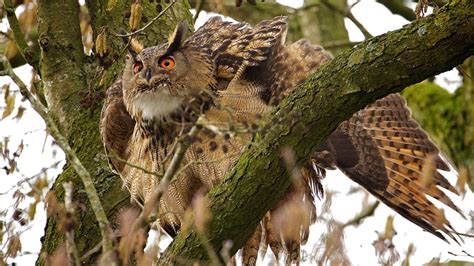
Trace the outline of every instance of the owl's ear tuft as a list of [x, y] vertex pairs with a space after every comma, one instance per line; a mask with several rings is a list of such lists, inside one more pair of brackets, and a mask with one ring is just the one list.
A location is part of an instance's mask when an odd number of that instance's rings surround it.
[[171, 54], [180, 48], [181, 45], [184, 39], [186, 31], [187, 31], [188, 25], [186, 21], [180, 21], [176, 27], [174, 31], [170, 36], [168, 42], [168, 47], [165, 54]]
[[[122, 36], [122, 40], [126, 46], [129, 53], [131, 57], [135, 60], [138, 53], [140, 53], [143, 48], [143, 46], [137, 39], [132, 37]], [[123, 29], [121, 29], [120, 32], [121, 35], [125, 35], [128, 33]]]

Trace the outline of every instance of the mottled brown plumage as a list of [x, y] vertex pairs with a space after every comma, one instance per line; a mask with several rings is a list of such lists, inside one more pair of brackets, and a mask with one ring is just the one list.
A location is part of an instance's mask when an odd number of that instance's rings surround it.
[[[144, 201], [160, 181], [160, 176], [168, 165], [178, 137], [188, 132], [198, 116], [203, 116], [211, 127], [204, 128], [187, 151], [180, 170], [159, 203], [159, 225], [173, 237], [179, 230], [186, 210], [191, 205], [194, 194], [201, 189], [207, 190], [221, 181], [251, 138], [251, 131], [235, 134], [235, 128], [250, 128], [262, 114], [269, 112], [277, 103], [332, 56], [321, 47], [302, 40], [289, 44], [285, 44], [287, 26], [285, 17], [264, 21], [253, 27], [243, 23], [225, 22], [215, 16], [193, 34], [185, 39], [185, 24], [179, 25], [168, 43], [132, 52], [127, 60], [123, 75], [108, 91], [101, 119], [101, 133], [111, 168], [120, 175], [135, 201]], [[255, 264], [259, 251], [265, 253], [268, 246], [277, 257], [284, 256], [287, 263], [299, 261], [300, 247], [308, 239], [309, 227], [316, 219], [314, 197], [322, 194], [320, 179], [326, 169], [340, 168], [349, 177], [403, 216], [430, 232], [444, 239], [440, 231], [452, 237], [450, 224], [426, 196], [430, 196], [459, 211], [439, 187], [457, 192], [436, 169], [449, 170], [448, 166], [442, 160], [437, 149], [425, 133], [411, 117], [403, 99], [397, 94], [392, 94], [366, 107], [341, 124], [328, 140], [316, 149], [314, 155], [301, 170], [285, 195], [266, 215], [241, 253], [244, 264]], [[432, 177], [427, 183], [426, 176]], [[290, 216], [294, 219], [281, 218]]]

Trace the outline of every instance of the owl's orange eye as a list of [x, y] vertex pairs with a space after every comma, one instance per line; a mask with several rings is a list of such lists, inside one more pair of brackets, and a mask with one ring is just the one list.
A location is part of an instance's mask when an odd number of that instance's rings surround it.
[[143, 68], [143, 64], [140, 62], [135, 62], [132, 67], [133, 69], [133, 73], [136, 74], [140, 72]]
[[174, 57], [170, 56], [165, 56], [160, 59], [158, 63], [161, 68], [170, 69], [174, 68], [175, 64], [175, 60]]

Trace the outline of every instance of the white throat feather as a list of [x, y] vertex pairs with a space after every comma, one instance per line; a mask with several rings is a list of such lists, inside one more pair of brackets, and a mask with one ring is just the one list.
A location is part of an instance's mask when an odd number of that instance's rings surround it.
[[144, 120], [156, 120], [158, 121], [167, 116], [175, 112], [181, 107], [182, 103], [182, 97], [170, 95], [169, 91], [161, 90], [157, 92], [147, 93], [141, 93], [135, 97], [132, 101], [132, 108], [131, 112], [136, 115], [141, 114], [141, 118]]

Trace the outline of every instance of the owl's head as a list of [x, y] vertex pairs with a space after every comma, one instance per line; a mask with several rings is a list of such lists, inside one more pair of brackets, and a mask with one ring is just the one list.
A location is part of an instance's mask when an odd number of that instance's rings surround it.
[[200, 49], [185, 41], [187, 26], [186, 22], [180, 22], [170, 37], [168, 43], [142, 49], [129, 49], [123, 76], [123, 92], [124, 102], [129, 113], [136, 120], [158, 121], [169, 116], [183, 111], [187, 107], [196, 103], [202, 103], [204, 99], [210, 99], [212, 92], [211, 88], [215, 82], [214, 74], [214, 65], [209, 52], [205, 49]]

